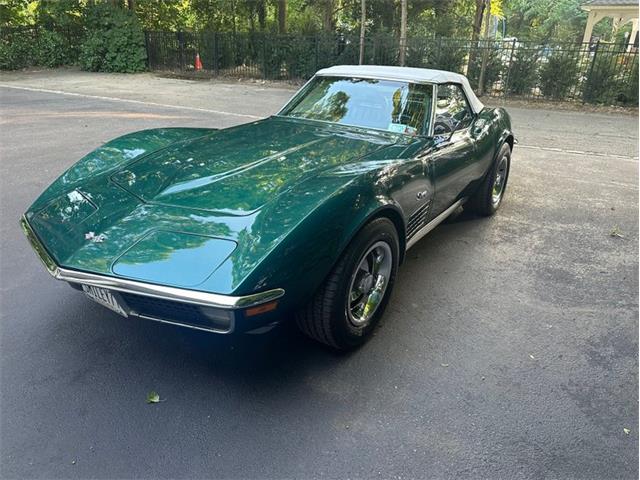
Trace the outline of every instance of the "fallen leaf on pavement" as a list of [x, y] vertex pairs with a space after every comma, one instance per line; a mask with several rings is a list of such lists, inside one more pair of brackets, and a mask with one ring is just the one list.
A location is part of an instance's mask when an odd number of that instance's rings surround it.
[[152, 391], [148, 393], [147, 398], [147, 403], [151, 404], [152, 403], [158, 403], [160, 402], [160, 398], [158, 393], [154, 391]]
[[610, 232], [610, 235], [611, 237], [624, 238], [618, 226], [616, 224]]

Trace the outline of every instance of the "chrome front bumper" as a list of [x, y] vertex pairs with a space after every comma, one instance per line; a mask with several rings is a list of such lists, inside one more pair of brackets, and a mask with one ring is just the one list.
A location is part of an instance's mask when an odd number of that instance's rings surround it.
[[[114, 291], [175, 302], [228, 311], [245, 309], [276, 300], [283, 296], [285, 291], [279, 288], [244, 296], [232, 296], [205, 292], [148, 283], [69, 269], [58, 266], [42, 244], [24, 216], [19, 221], [26, 237], [42, 262], [53, 277], [57, 279], [78, 285], [87, 285]], [[224, 331], [218, 328], [209, 328], [191, 325], [169, 319], [152, 317], [134, 312], [129, 312], [134, 315], [176, 325], [219, 333], [230, 333], [233, 329], [233, 320], [230, 329]]]

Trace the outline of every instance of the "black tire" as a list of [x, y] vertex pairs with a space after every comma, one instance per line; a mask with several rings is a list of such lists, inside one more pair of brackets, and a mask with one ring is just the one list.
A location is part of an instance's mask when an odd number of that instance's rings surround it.
[[[508, 143], [504, 143], [501, 148], [490, 170], [472, 197], [464, 204], [464, 209], [483, 216], [491, 216], [498, 210], [503, 201], [507, 186], [510, 169], [511, 157], [511, 149]], [[503, 174], [504, 178], [500, 196], [496, 204], [493, 198], [493, 190], [497, 175], [501, 168], [503, 158], [506, 162], [506, 170]]]
[[[306, 307], [297, 312], [296, 319], [297, 326], [308, 337], [338, 350], [348, 350], [358, 347], [368, 339], [382, 316], [390, 298], [397, 272], [399, 257], [399, 243], [398, 234], [394, 225], [388, 218], [377, 218], [368, 223], [353, 239], [329, 275]], [[388, 245], [392, 254], [391, 271], [384, 295], [367, 324], [359, 326], [354, 325], [350, 318], [347, 301], [354, 273], [367, 252], [377, 243], [382, 241]]]

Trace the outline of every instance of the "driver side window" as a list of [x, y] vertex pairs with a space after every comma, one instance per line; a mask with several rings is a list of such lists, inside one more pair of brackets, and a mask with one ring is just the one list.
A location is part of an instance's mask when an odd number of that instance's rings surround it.
[[472, 119], [472, 114], [467, 102], [464, 94], [460, 86], [453, 84], [446, 84], [437, 86], [437, 98], [434, 123], [434, 134], [437, 135], [449, 134], [456, 130], [468, 127]]

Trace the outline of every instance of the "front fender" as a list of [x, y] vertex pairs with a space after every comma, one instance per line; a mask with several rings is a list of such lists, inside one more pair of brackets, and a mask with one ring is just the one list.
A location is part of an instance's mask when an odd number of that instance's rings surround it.
[[384, 182], [379, 182], [377, 172], [368, 172], [346, 182], [322, 201], [300, 222], [284, 236], [276, 247], [261, 261], [259, 266], [251, 273], [237, 290], [239, 292], [250, 292], [273, 288], [285, 288], [286, 294], [281, 300], [281, 308], [291, 310], [299, 308], [307, 303], [331, 271], [353, 238], [369, 220], [383, 213], [394, 215], [402, 247], [404, 240], [404, 231], [403, 214], [399, 205], [387, 194]]
[[215, 131], [217, 129], [194, 128], [158, 128], [133, 132], [114, 139], [86, 155], [73, 165], [52, 183], [40, 196], [34, 203], [30, 209], [34, 210], [43, 207], [51, 200], [63, 193], [71, 190], [87, 179], [109, 174], [124, 164], [161, 149], [177, 142], [189, 140], [206, 135]]

